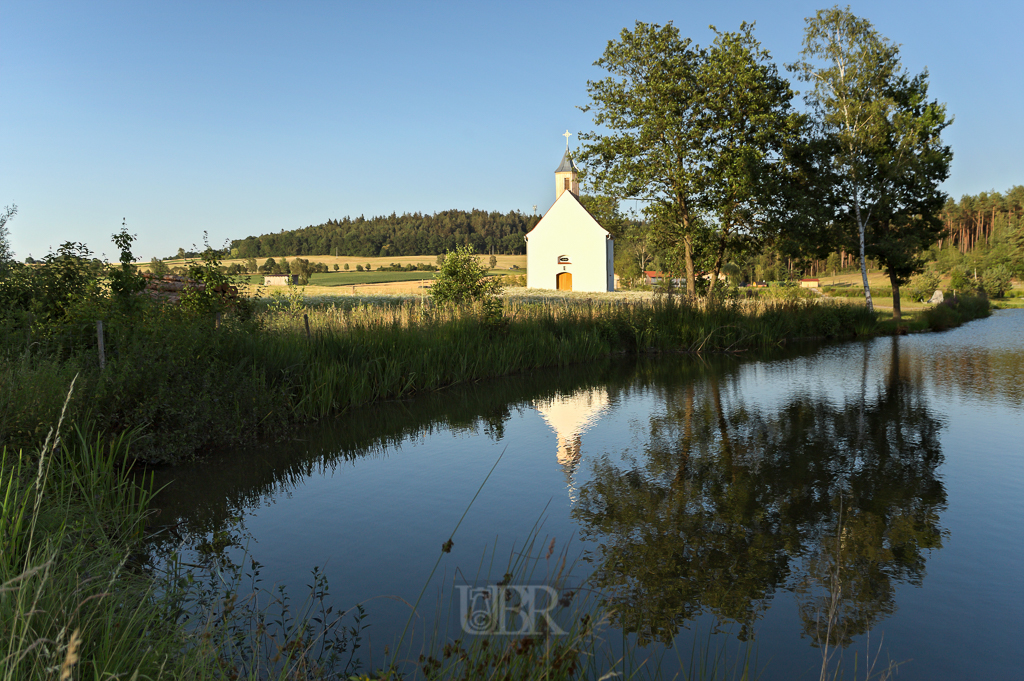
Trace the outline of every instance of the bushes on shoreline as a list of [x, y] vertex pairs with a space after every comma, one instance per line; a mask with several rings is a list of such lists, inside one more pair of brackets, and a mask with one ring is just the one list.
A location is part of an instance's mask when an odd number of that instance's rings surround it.
[[0, 443], [30, 447], [57, 414], [70, 378], [79, 373], [79, 387], [68, 408], [70, 420], [87, 421], [106, 434], [141, 428], [135, 444], [136, 455], [150, 462], [176, 462], [207, 448], [280, 435], [289, 424], [323, 418], [375, 400], [399, 398], [460, 383], [544, 367], [561, 366], [618, 353], [682, 351], [709, 352], [771, 347], [796, 338], [849, 336], [873, 332], [876, 319], [861, 307], [808, 301], [734, 301], [717, 304], [681, 301], [594, 301], [530, 303], [506, 300], [499, 318], [480, 305], [434, 306], [425, 301], [349, 309], [332, 306], [306, 308], [299, 302], [268, 309], [247, 320], [228, 313], [217, 326], [213, 316], [147, 303], [130, 316], [114, 314], [111, 309], [91, 309], [104, 317], [106, 368], [99, 368], [95, 324], [80, 319], [41, 335], [31, 330], [10, 334], [0, 362]]
[[[87, 311], [104, 318], [106, 368], [99, 367], [95, 324], [83, 313], [44, 333], [32, 328], [10, 332], [0, 358], [0, 444], [31, 447], [57, 415], [70, 377], [79, 374], [79, 387], [68, 408], [68, 416], [112, 435], [140, 428], [134, 447], [137, 457], [152, 463], [175, 463], [209, 448], [282, 435], [290, 424], [324, 418], [373, 401], [401, 398], [467, 381], [592, 360], [615, 353], [682, 352], [730, 352], [773, 347], [796, 339], [864, 336], [879, 332], [878, 317], [859, 306], [827, 301], [761, 299], [712, 303], [682, 299], [613, 299], [603, 300], [504, 300], [500, 316], [480, 305], [439, 306], [422, 299], [385, 306], [305, 306], [301, 300], [281, 301], [249, 318], [227, 313], [218, 324], [212, 314], [199, 314], [171, 306], [144, 303], [129, 316], [101, 306]], [[964, 297], [955, 309], [928, 312], [929, 328], [947, 328], [982, 314], [981, 304], [968, 306]]]
[[990, 304], [984, 297], [966, 296], [948, 298], [944, 303], [935, 306], [924, 311], [923, 318], [928, 330], [939, 331], [953, 328], [971, 320], [990, 315]]
[[[826, 286], [823, 290], [829, 296], [837, 298], [849, 298], [862, 299], [865, 297], [863, 287], [857, 286], [843, 288]], [[892, 289], [888, 287], [875, 287], [871, 289], [871, 294], [873, 298], [892, 298]]]

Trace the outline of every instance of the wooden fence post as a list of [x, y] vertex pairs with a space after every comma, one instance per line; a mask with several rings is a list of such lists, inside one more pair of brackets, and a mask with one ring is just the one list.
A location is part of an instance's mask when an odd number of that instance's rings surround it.
[[303, 314], [304, 321], [306, 334], [307, 336], [307, 340], [311, 339], [310, 325], [309, 324], [308, 314]]
[[97, 320], [96, 324], [97, 328], [98, 352], [99, 364], [102, 371], [105, 367], [105, 356], [104, 341], [103, 324], [102, 320]]

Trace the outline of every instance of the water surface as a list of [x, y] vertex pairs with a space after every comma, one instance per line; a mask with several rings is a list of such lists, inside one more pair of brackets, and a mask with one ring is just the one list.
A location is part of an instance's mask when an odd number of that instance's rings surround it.
[[[768, 679], [817, 678], [826, 638], [852, 666], [853, 653], [882, 645], [882, 657], [900, 662], [899, 679], [1020, 678], [1024, 617], [1024, 311], [1001, 311], [953, 331], [781, 351], [768, 357], [671, 355], [652, 359], [618, 359], [477, 384], [357, 411], [311, 430], [300, 440], [220, 454], [207, 463], [163, 472], [170, 485], [160, 498], [163, 543], [221, 548], [236, 560], [244, 549], [263, 565], [262, 578], [301, 592], [314, 565], [326, 569], [337, 608], [366, 601], [377, 651], [400, 633], [409, 609], [388, 595], [414, 602], [448, 537], [478, 492], [422, 608], [428, 621], [439, 589], [458, 578], [479, 576], [481, 560], [497, 556], [498, 568], [543, 520], [539, 535], [578, 558], [570, 578], [594, 586], [614, 612], [611, 627], [651, 650], [668, 651], [665, 664], [689, 655], [694, 638], [717, 645], [746, 640]], [[836, 597], [831, 632], [819, 626]]]

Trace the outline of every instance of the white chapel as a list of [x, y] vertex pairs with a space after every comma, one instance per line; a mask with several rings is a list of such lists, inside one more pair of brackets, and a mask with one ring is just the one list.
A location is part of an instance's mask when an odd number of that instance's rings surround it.
[[528, 288], [591, 292], [614, 291], [614, 242], [610, 233], [601, 226], [579, 201], [578, 173], [567, 148], [560, 165], [555, 171], [556, 187], [556, 198], [554, 203], [536, 226], [526, 235], [527, 247], [527, 284]]

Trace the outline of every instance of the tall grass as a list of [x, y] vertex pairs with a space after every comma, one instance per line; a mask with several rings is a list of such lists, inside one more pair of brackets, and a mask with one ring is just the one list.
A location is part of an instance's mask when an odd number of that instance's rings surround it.
[[247, 589], [239, 571], [220, 564], [211, 586], [200, 585], [177, 563], [160, 576], [148, 566], [146, 557], [135, 553], [145, 528], [152, 484], [139, 484], [129, 469], [132, 432], [110, 439], [76, 426], [62, 439], [63, 417], [40, 451], [30, 454], [2, 449], [0, 459], [0, 681], [94, 679], [269, 679], [346, 678], [359, 668], [355, 652], [362, 611], [342, 622], [345, 613], [331, 614], [326, 576], [315, 570], [309, 600], [294, 605], [283, 590], [269, 591], [261, 587], [255, 562]]
[[228, 316], [223, 323], [158, 306], [132, 319], [111, 318], [106, 325], [107, 368], [100, 370], [96, 357], [94, 325], [69, 326], [46, 341], [0, 355], [0, 442], [15, 446], [37, 442], [42, 424], [50, 422], [61, 399], [60, 384], [71, 372], [81, 372], [80, 390], [68, 409], [73, 420], [87, 419], [99, 432], [114, 434], [142, 426], [133, 444], [135, 455], [153, 462], [177, 462], [207, 448], [280, 435], [290, 423], [319, 419], [379, 400], [400, 398], [460, 383], [537, 369], [584, 362], [618, 353], [683, 352], [727, 352], [774, 347], [798, 338], [850, 336], [874, 332], [877, 318], [862, 308], [820, 301], [762, 299], [713, 303], [629, 297], [557, 300], [507, 299], [499, 319], [480, 306], [437, 307], [422, 299], [386, 305], [326, 306], [306, 307], [301, 299], [280, 301], [250, 321]]
[[853, 335], [862, 327], [873, 328], [874, 317], [861, 308], [803, 301], [757, 300], [710, 305], [706, 303], [575, 301], [566, 304], [507, 302], [501, 322], [491, 324], [479, 308], [434, 308], [413, 302], [385, 309], [364, 307], [348, 310], [331, 307], [315, 309], [307, 313], [313, 336], [307, 340], [301, 316], [278, 315], [268, 319], [267, 331], [276, 335], [274, 344], [255, 347], [262, 339], [252, 338], [252, 353], [272, 353], [263, 360], [268, 365], [301, 367], [295, 374], [293, 410], [302, 418], [318, 418], [376, 400], [396, 398], [463, 382], [540, 368], [588, 361], [615, 353], [734, 351], [775, 346], [793, 338]]
[[125, 438], [108, 442], [96, 441], [78, 429], [70, 441], [61, 441], [59, 425], [36, 457], [4, 448], [0, 457], [0, 488], [3, 494], [3, 513], [0, 517], [0, 643], [0, 677], [4, 680], [133, 676], [137, 678], [159, 678], [180, 647], [180, 635], [173, 621], [168, 622], [152, 604], [150, 582], [133, 569], [130, 550], [142, 531], [149, 491], [130, 480], [123, 464], [127, 455]]
[[[251, 320], [229, 314], [222, 322], [155, 305], [132, 317], [109, 316], [105, 325], [107, 366], [101, 370], [97, 360], [95, 323], [70, 323], [35, 337], [8, 336], [0, 346], [0, 446], [29, 447], [40, 440], [62, 406], [64, 385], [75, 373], [81, 376], [74, 398], [66, 408], [72, 422], [89, 422], [97, 432], [114, 435], [135, 429], [133, 455], [150, 462], [177, 462], [210, 448], [283, 435], [291, 424], [325, 418], [378, 400], [397, 399], [470, 381], [593, 360], [617, 354], [735, 352], [776, 347], [797, 339], [854, 337], [895, 331], [861, 306], [818, 300], [764, 297], [713, 302], [643, 296], [510, 297], [498, 316], [480, 306], [437, 307], [425, 299], [396, 300], [383, 304], [308, 305], [299, 297], [281, 298]], [[924, 313], [929, 329], [947, 328], [986, 313], [987, 303], [963, 297], [953, 306], [940, 306]]]

